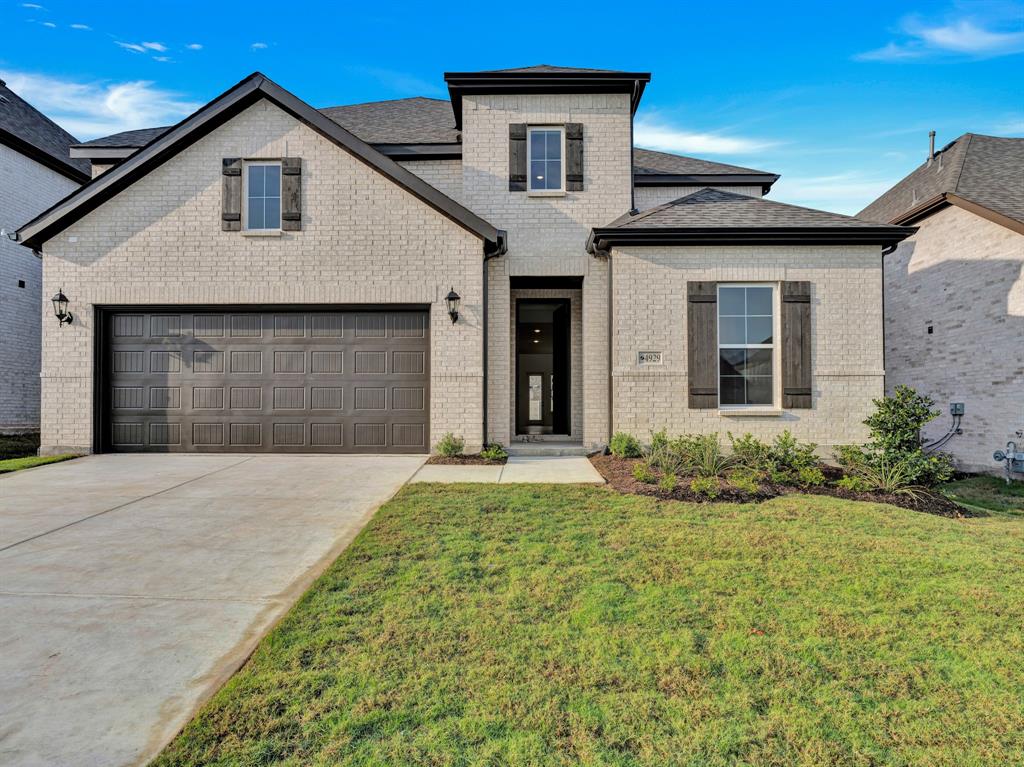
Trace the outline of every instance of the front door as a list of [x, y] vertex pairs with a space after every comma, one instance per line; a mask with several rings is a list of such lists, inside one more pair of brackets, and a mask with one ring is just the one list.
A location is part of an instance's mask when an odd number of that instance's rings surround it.
[[517, 376], [516, 395], [516, 432], [523, 435], [538, 434], [570, 435], [570, 303], [568, 299], [521, 299], [517, 302], [516, 363]]

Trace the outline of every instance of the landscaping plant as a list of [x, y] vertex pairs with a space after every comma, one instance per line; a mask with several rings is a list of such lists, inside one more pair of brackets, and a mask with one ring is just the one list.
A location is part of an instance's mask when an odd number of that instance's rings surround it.
[[443, 435], [437, 444], [436, 448], [439, 455], [446, 457], [455, 457], [462, 454], [465, 446], [465, 442], [463, 438], [455, 436], [451, 431]]
[[693, 479], [690, 484], [690, 488], [693, 493], [711, 500], [715, 499], [720, 493], [720, 485], [717, 476], [700, 476]]
[[642, 449], [637, 439], [631, 435], [623, 432], [617, 432], [612, 438], [609, 444], [609, 452], [614, 456], [618, 458], [638, 458], [642, 456]]
[[508, 459], [508, 452], [498, 443], [491, 443], [484, 448], [480, 453], [480, 457], [487, 460], [498, 461]]
[[635, 465], [632, 470], [633, 476], [636, 480], [648, 484], [653, 484], [658, 480], [652, 468], [645, 462], [640, 462]]

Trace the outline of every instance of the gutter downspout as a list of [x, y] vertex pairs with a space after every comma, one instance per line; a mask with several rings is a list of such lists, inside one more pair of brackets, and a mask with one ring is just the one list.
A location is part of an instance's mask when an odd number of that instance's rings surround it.
[[483, 279], [482, 288], [482, 318], [481, 322], [482, 334], [482, 430], [482, 443], [484, 448], [488, 443], [488, 382], [488, 348], [489, 342], [488, 331], [489, 261], [507, 253], [507, 231], [499, 230], [497, 242], [493, 250], [489, 252], [485, 245], [482, 272]]

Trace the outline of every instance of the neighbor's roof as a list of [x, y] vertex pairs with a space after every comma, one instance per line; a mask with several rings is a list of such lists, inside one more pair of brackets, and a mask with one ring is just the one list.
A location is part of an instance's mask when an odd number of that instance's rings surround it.
[[4, 81], [0, 79], [0, 142], [12, 148], [71, 179], [81, 183], [89, 179], [89, 163], [83, 160], [72, 160], [69, 154], [70, 146], [76, 143], [77, 139], [59, 126], [11, 90]]
[[637, 214], [626, 214], [605, 227], [593, 229], [592, 238], [603, 251], [610, 244], [893, 244], [915, 232], [914, 228], [877, 224], [838, 214], [796, 206], [736, 193], [707, 188], [676, 200]]
[[[931, 161], [927, 161], [859, 213], [858, 216], [870, 220], [898, 223], [916, 220], [947, 204], [961, 204], [965, 207], [978, 206], [994, 214], [994, 220], [1005, 219], [1024, 225], [1024, 138], [1005, 138], [966, 133], [940, 150]], [[1009, 221], [999, 221], [1009, 225]]]

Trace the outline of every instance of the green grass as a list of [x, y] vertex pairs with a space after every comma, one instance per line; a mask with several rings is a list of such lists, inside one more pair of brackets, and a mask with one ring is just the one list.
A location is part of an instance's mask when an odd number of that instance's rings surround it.
[[253, 657], [156, 761], [156, 765], [436, 765], [440, 766], [663, 765], [865, 765], [1003, 765], [1024, 764], [1024, 520], [1004, 514], [958, 521], [887, 506], [811, 496], [784, 496], [760, 505], [695, 505], [617, 494], [605, 488], [414, 484], [389, 503], [259, 647]]
[[1009, 513], [1024, 516], [1024, 482], [1014, 481], [1008, 486], [1004, 479], [990, 476], [977, 476], [945, 484], [942, 488], [943, 492], [957, 502], [963, 505], [984, 510]]
[[0, 474], [3, 474], [53, 463], [65, 461], [79, 456], [72, 454], [64, 454], [66, 455], [48, 456], [30, 456], [19, 458], [0, 460]]

